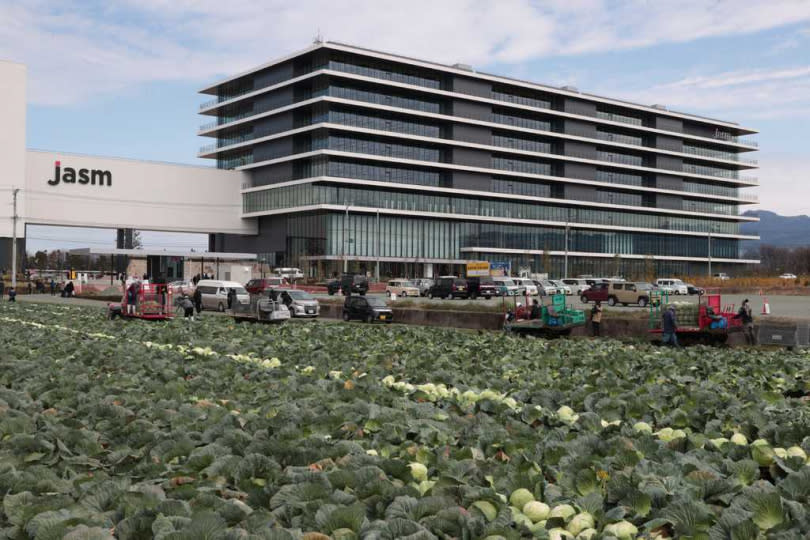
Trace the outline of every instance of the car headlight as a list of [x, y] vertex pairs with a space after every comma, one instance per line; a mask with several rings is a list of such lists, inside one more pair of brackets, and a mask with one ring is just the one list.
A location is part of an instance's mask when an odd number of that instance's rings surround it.
[[294, 309], [299, 312], [304, 311], [304, 307], [299, 305], [295, 305], [297, 306], [294, 306]]

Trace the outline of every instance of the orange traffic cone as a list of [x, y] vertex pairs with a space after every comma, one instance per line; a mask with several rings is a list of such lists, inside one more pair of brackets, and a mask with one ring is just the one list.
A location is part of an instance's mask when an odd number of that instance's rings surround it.
[[763, 302], [762, 315], [769, 315], [771, 311], [770, 312], [770, 308], [767, 297], [763, 297]]

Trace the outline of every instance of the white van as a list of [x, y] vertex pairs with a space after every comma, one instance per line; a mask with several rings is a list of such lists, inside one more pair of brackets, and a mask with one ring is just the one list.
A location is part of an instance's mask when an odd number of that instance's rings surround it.
[[294, 280], [303, 279], [304, 275], [302, 271], [298, 268], [276, 268], [272, 271], [276, 275], [286, 279], [291, 282]]
[[216, 310], [224, 313], [228, 306], [228, 293], [229, 289], [235, 289], [236, 295], [236, 301], [242, 304], [250, 304], [250, 295], [243, 286], [238, 282], [214, 280], [200, 280], [197, 285], [196, 290], [200, 291], [201, 295], [203, 309]]
[[688, 287], [682, 280], [675, 278], [667, 278], [665, 279], [657, 279], [655, 283], [659, 289], [671, 292], [672, 294], [679, 295], [688, 295]]
[[592, 286], [588, 282], [589, 280], [585, 278], [566, 278], [561, 280], [564, 285], [570, 288], [571, 294], [579, 296], [586, 290]]

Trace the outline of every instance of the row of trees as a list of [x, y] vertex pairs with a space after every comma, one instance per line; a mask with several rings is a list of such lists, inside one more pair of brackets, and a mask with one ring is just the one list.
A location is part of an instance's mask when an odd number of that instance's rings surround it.
[[784, 273], [792, 273], [798, 275], [806, 275], [810, 274], [810, 246], [797, 247], [791, 248], [766, 245], [762, 245], [757, 249], [748, 250], [745, 254], [745, 258], [750, 259], [758, 259], [762, 262], [757, 266], [752, 266], [752, 270], [755, 274], [771, 276], [778, 275]]

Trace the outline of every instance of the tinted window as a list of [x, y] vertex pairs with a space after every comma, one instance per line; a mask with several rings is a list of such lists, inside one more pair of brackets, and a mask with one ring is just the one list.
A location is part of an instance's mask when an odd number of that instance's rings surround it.
[[386, 306], [385, 302], [381, 299], [376, 297], [370, 297], [364, 300], [371, 306], [374, 307], [386, 307]]
[[623, 288], [623, 284], [613, 284], [613, 289], [616, 290], [622, 290]]
[[458, 280], [454, 280], [455, 285], [459, 285], [463, 286], [466, 285], [466, 281], [465, 281], [461, 279], [456, 279]]

